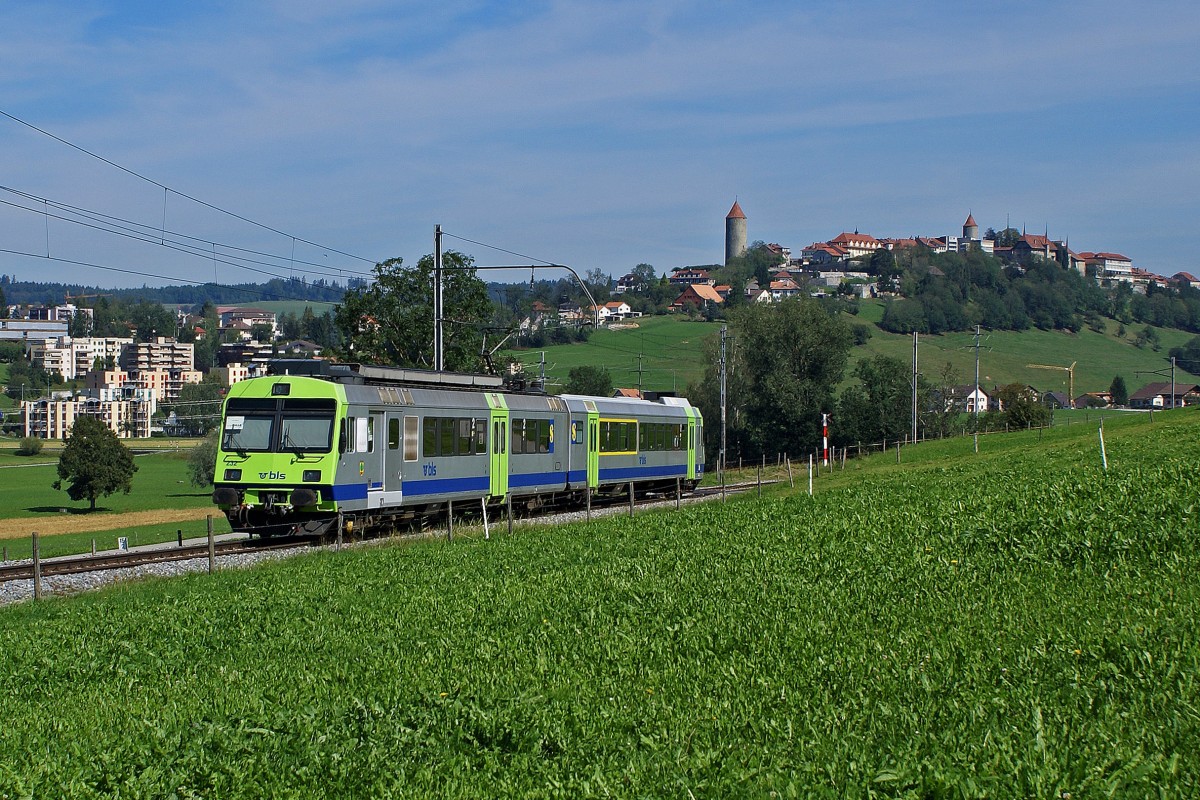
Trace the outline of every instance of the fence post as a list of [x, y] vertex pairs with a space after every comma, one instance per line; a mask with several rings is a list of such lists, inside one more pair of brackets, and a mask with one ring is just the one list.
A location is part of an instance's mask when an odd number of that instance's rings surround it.
[[635, 493], [634, 488], [634, 484], [631, 480], [628, 485], [629, 489], [629, 516], [632, 517], [634, 516], [634, 497]]
[[486, 504], [486, 497], [481, 497], [481, 502], [485, 540], [489, 540], [490, 538], [488, 519]]
[[761, 466], [758, 468], [757, 483], [757, 496], [761, 499], [762, 479], [763, 468]]
[[38, 600], [42, 598], [41, 575], [41, 565], [39, 535], [36, 531], [32, 531], [32, 541], [33, 579], [34, 599]]
[[3, 548], [2, 559], [3, 563], [8, 561], [7, 547], [5, 546]]
[[676, 509], [678, 510], [681, 506], [681, 479], [677, 477], [675, 482], [676, 484], [675, 490], [676, 500]]
[[213, 527], [213, 516], [210, 514], [206, 516], [208, 555], [208, 570], [211, 575], [215, 570], [215, 547]]
[[508, 492], [506, 496], [506, 509], [507, 515], [508, 533], [511, 534], [513, 529], [513, 521], [512, 498], [511, 492]]
[[789, 485], [790, 489], [794, 489], [794, 482], [791, 463], [789, 458], [785, 459], [789, 481]]
[[448, 504], [447, 536], [447, 542], [452, 541], [453, 527], [453, 501], [449, 499]]
[[95, 556], [97, 551], [96, 546], [96, 542], [95, 538], [91, 538], [91, 555]]
[[809, 492], [810, 498], [813, 494], [813, 457], [810, 452], [809, 458], [808, 473]]
[[591, 487], [587, 486], [585, 491], [586, 505], [586, 521], [591, 522]]
[[177, 546], [182, 547], [183, 543], [182, 530], [177, 528]]
[[344, 517], [343, 512], [339, 511], [337, 517], [337, 530], [335, 542], [335, 552], [339, 552], [342, 544], [344, 524]]

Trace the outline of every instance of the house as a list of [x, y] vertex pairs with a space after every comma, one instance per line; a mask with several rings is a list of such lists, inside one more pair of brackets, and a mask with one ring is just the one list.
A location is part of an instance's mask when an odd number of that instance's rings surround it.
[[1193, 288], [1200, 288], [1200, 279], [1198, 279], [1190, 273], [1181, 271], [1171, 277], [1171, 281], [1179, 285], [1187, 285]]
[[771, 281], [769, 290], [773, 302], [778, 302], [784, 299], [798, 295], [802, 290], [800, 285], [796, 281], [789, 277], [781, 280]]
[[706, 283], [688, 285], [669, 307], [673, 311], [681, 311], [690, 306], [696, 309], [704, 309], [711, 306], [721, 305], [723, 301], [722, 297], [717, 293], [713, 286]]
[[619, 278], [613, 290], [613, 294], [622, 294], [628, 291], [633, 292], [639, 291], [644, 288], [643, 283], [637, 275], [630, 273]]
[[1130, 408], [1139, 409], [1158, 409], [1183, 407], [1200, 403], [1200, 386], [1193, 384], [1175, 383], [1173, 391], [1171, 382], [1153, 382], [1144, 386], [1130, 395], [1129, 402]]
[[947, 409], [956, 408], [965, 413], [974, 414], [977, 410], [981, 413], [989, 409], [990, 397], [977, 386], [969, 385], [950, 386], [946, 400]]
[[600, 316], [601, 320], [610, 319], [623, 319], [629, 316], [633, 312], [628, 303], [620, 301], [610, 301], [600, 308]]
[[853, 258], [864, 255], [870, 255], [884, 246], [882, 242], [867, 234], [860, 234], [857, 230], [853, 233], [843, 232], [827, 243], [836, 246], [849, 252], [849, 257]]
[[710, 277], [706, 269], [695, 267], [681, 267], [672, 269], [672, 274], [669, 279], [670, 283], [678, 285], [686, 285], [699, 284], [710, 285], [714, 282]]
[[1112, 393], [1107, 391], [1102, 391], [1098, 392], [1090, 392], [1082, 394], [1075, 398], [1073, 408], [1103, 408], [1112, 405]]
[[1049, 408], [1056, 409], [1072, 408], [1072, 401], [1066, 393], [1055, 391], [1048, 391], [1042, 394], [1041, 403]]

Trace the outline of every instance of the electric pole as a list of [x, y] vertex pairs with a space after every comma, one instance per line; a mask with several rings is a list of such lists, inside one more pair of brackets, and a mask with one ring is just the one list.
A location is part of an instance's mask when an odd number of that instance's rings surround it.
[[439, 223], [435, 228], [434, 281], [433, 291], [434, 303], [434, 370], [439, 372], [444, 370], [443, 331], [442, 254], [442, 230]]
[[721, 430], [720, 452], [718, 462], [722, 486], [722, 499], [725, 499], [726, 426], [727, 420], [726, 371], [727, 363], [726, 358], [727, 326], [722, 325], [720, 336], [720, 355], [719, 366], [720, 388]]

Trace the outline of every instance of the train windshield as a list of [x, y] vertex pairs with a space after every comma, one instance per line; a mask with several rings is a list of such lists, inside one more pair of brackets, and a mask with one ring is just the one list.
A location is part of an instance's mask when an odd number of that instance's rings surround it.
[[333, 400], [235, 398], [229, 401], [226, 410], [222, 442], [222, 450], [242, 453], [255, 452], [327, 452], [331, 449], [335, 404]]

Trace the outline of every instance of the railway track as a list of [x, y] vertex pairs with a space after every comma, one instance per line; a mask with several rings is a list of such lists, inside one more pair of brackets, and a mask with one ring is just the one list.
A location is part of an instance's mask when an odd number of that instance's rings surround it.
[[[48, 577], [118, 569], [160, 563], [209, 557], [209, 548], [207, 544], [168, 548], [142, 549], [110, 554], [60, 557], [40, 561], [40, 572], [42, 577]], [[312, 544], [310, 539], [299, 537], [282, 537], [266, 540], [239, 540], [213, 543], [213, 556], [233, 555]], [[34, 578], [34, 564], [27, 561], [23, 563], [0, 565], [0, 583], [12, 580], [29, 580]]]

